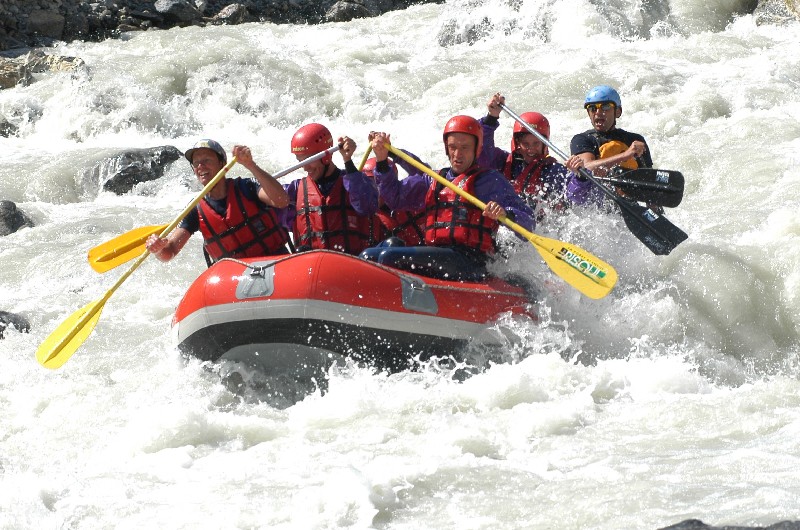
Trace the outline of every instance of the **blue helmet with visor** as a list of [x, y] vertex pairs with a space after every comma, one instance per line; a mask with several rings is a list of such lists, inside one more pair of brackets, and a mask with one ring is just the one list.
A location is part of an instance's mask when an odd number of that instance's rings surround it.
[[584, 104], [585, 108], [588, 104], [610, 102], [614, 103], [617, 108], [621, 108], [621, 99], [617, 91], [613, 88], [607, 85], [600, 85], [594, 87], [587, 93]]

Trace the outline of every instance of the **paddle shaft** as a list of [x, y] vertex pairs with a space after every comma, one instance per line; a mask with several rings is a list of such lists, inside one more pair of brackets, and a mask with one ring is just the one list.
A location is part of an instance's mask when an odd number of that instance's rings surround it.
[[372, 147], [370, 143], [367, 148], [358, 167], [358, 171], [362, 171], [372, 151]]
[[335, 145], [323, 151], [312, 155], [307, 158], [300, 161], [295, 164], [280, 171], [273, 175], [273, 178], [278, 179], [310, 163], [321, 159], [340, 150], [343, 147], [340, 145]]

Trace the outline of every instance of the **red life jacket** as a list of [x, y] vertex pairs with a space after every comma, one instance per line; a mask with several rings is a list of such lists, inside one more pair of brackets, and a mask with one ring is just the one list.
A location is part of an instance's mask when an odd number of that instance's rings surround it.
[[227, 197], [227, 209], [224, 217], [214, 210], [206, 199], [199, 202], [197, 208], [199, 218], [200, 230], [204, 238], [204, 248], [212, 262], [225, 257], [254, 257], [270, 255], [283, 250], [284, 245], [289, 241], [288, 232], [278, 220], [275, 209], [266, 207], [259, 202], [246, 198], [232, 179], [226, 179]]
[[368, 247], [372, 247], [377, 245], [391, 235], [392, 235], [389, 228], [386, 224], [383, 216], [386, 215], [381, 212], [381, 208], [380, 206], [378, 212], [369, 218], [369, 238]]
[[386, 237], [391, 236], [398, 237], [404, 242], [406, 246], [417, 246], [425, 244], [425, 209], [419, 212], [397, 211], [390, 211], [388, 207], [380, 208], [376, 215], [386, 229], [387, 233]]
[[[433, 246], [459, 246], [489, 254], [495, 252], [495, 235], [499, 226], [498, 222], [483, 215], [482, 210], [457, 194], [449, 188], [440, 184], [434, 180], [426, 196], [425, 244]], [[474, 165], [464, 173], [456, 177], [452, 182], [474, 197], [474, 186], [477, 179], [487, 170]], [[446, 175], [446, 170], [442, 170], [439, 174]]]
[[504, 166], [503, 172], [506, 177], [512, 184], [518, 195], [539, 196], [542, 190], [541, 175], [543, 168], [547, 165], [556, 163], [555, 159], [550, 156], [536, 159], [526, 166], [518, 175], [514, 176], [512, 173], [514, 157], [513, 153], [509, 153]]
[[344, 187], [343, 180], [340, 175], [327, 197], [322, 195], [317, 185], [310, 177], [306, 177], [299, 183], [296, 207], [297, 214], [294, 232], [296, 245], [299, 250], [318, 249], [335, 250], [357, 255], [365, 248], [370, 247], [371, 231], [371, 217], [359, 215], [350, 204], [349, 195]]

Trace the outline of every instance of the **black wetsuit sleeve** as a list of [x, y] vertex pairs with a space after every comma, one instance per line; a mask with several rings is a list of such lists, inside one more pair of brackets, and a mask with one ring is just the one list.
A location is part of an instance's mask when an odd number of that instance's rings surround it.
[[596, 142], [591, 137], [585, 133], [580, 133], [572, 137], [570, 144], [570, 155], [578, 155], [584, 153], [591, 153], [597, 158], [599, 155]]
[[199, 230], [199, 217], [196, 207], [189, 212], [189, 213], [180, 223], [178, 227], [186, 230], [192, 234]]

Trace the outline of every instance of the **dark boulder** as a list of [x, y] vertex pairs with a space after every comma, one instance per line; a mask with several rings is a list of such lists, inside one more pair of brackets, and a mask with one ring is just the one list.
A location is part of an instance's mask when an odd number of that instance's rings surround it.
[[155, 10], [163, 16], [164, 23], [167, 25], [187, 26], [202, 20], [203, 16], [201, 12], [196, 8], [194, 4], [186, 0], [157, 0], [154, 5]]
[[18, 129], [15, 125], [11, 123], [3, 117], [0, 117], [0, 136], [8, 138], [9, 137], [16, 136]]
[[0, 339], [4, 338], [4, 331], [10, 326], [20, 332], [27, 333], [30, 331], [30, 323], [25, 317], [12, 313], [4, 311], [0, 311]]
[[668, 527], [662, 528], [658, 530], [800, 530], [800, 522], [796, 521], [783, 521], [766, 527], [738, 526], [710, 526], [697, 519], [690, 519]]
[[218, 24], [235, 25], [250, 22], [254, 22], [258, 20], [243, 4], [235, 3], [225, 7], [211, 19], [213, 23]]
[[63, 35], [65, 26], [65, 17], [56, 11], [38, 9], [32, 12], [29, 17], [28, 22], [28, 32], [34, 35], [55, 39], [61, 39]]
[[33, 227], [34, 225], [31, 219], [25, 213], [18, 209], [14, 202], [7, 200], [0, 200], [0, 236], [6, 236], [24, 227]]
[[157, 179], [163, 176], [166, 165], [182, 157], [182, 152], [173, 146], [161, 146], [145, 149], [138, 149], [124, 152], [102, 162], [97, 169], [101, 175], [106, 174], [112, 175], [103, 184], [103, 189], [120, 195], [129, 192], [136, 184]]

